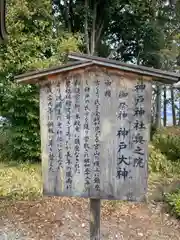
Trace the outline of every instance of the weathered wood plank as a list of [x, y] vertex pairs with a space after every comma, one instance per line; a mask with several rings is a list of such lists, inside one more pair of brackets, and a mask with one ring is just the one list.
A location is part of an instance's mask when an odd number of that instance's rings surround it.
[[47, 127], [48, 120], [47, 116], [48, 110], [47, 97], [46, 90], [47, 92], [47, 87], [42, 87], [40, 90], [40, 124], [41, 142], [41, 150], [42, 168], [43, 187], [43, 190], [45, 193], [48, 192], [48, 172], [49, 174], [48, 168], [49, 170], [48, 163], [49, 160], [48, 157], [47, 141], [48, 137], [48, 125]]
[[[47, 87], [41, 87], [41, 110], [42, 150], [44, 185], [44, 193], [48, 195], [69, 196], [75, 196], [106, 199], [118, 199], [134, 201], [139, 201], [144, 200], [147, 186], [147, 165], [148, 155], [147, 146], [149, 138], [149, 129], [151, 110], [151, 81], [139, 81], [140, 77], [133, 79], [103, 69], [95, 68], [83, 72], [66, 75], [58, 76], [59, 80], [52, 82], [50, 94], [47, 91]], [[50, 126], [53, 121], [53, 132], [52, 135]], [[47, 155], [52, 151], [53, 154]]]

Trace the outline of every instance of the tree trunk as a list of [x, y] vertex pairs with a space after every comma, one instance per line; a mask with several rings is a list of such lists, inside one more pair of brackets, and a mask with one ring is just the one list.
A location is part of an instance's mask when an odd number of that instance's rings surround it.
[[97, 10], [97, 4], [95, 1], [93, 9], [93, 19], [91, 33], [91, 47], [90, 54], [93, 55], [95, 54], [96, 36], [96, 26]]
[[171, 100], [172, 110], [172, 114], [173, 126], [177, 125], [176, 124], [176, 113], [175, 109], [174, 96], [174, 91], [172, 86], [171, 88]]
[[166, 127], [167, 123], [167, 98], [166, 89], [167, 91], [166, 86], [164, 86], [164, 95], [163, 106], [163, 110], [164, 118], [163, 119], [164, 127]]
[[64, 1], [65, 9], [65, 16], [66, 22], [65, 20], [66, 26], [66, 27], [70, 33], [71, 31], [71, 25], [70, 18], [69, 9], [69, 5], [67, 0]]
[[1, 0], [0, 3], [0, 42], [6, 40], [7, 36], [6, 27], [6, 23], [5, 25], [6, 21], [6, 2], [5, 0]]
[[155, 125], [156, 119], [156, 100], [157, 96], [156, 91], [157, 91], [156, 86], [153, 85], [152, 88], [152, 106], [151, 110], [152, 114], [151, 119], [152, 124]]
[[156, 128], [160, 128], [161, 126], [161, 86], [159, 85], [156, 86], [157, 91], [156, 104], [156, 119], [155, 124]]
[[70, 0], [69, 3], [69, 15], [71, 30], [73, 34], [74, 32], [75, 29], [74, 28], [74, 19], [73, 4], [73, 0]]
[[90, 50], [89, 37], [88, 22], [88, 0], [85, 0], [85, 34], [86, 46], [87, 54], [90, 55]]
[[179, 103], [178, 114], [178, 119], [179, 117], [178, 122], [178, 126], [180, 126], [180, 96], [178, 102]]

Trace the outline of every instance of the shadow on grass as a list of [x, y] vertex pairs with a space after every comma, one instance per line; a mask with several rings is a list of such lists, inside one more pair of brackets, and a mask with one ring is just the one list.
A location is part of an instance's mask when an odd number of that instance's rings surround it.
[[1, 161], [0, 164], [4, 165], [3, 166], [3, 168], [17, 167], [22, 163], [14, 162], [8, 162], [8, 163], [4, 161]]

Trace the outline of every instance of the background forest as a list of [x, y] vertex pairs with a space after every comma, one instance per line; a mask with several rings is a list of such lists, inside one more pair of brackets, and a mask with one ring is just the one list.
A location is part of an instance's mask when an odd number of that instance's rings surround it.
[[[0, 127], [0, 157], [2, 161], [31, 162], [40, 162], [39, 106], [39, 93], [37, 87], [17, 85], [13, 76], [32, 70], [62, 64], [68, 51], [77, 51], [141, 65], [172, 71], [179, 71], [180, 67], [180, 0], [175, 2], [160, 0], [55, 0], [51, 4], [49, 0], [7, 0], [7, 20], [8, 42], [0, 47], [0, 114], [1, 118]], [[180, 129], [180, 91], [170, 86], [156, 83], [153, 87], [152, 112], [152, 137], [150, 145], [150, 158], [149, 171], [153, 177], [165, 176], [168, 181], [175, 175], [179, 179], [180, 167]], [[162, 195], [176, 214], [180, 217], [180, 191], [177, 186], [164, 196], [164, 189]], [[0, 194], [7, 195], [6, 191], [0, 189]], [[170, 123], [173, 127], [167, 127]]]

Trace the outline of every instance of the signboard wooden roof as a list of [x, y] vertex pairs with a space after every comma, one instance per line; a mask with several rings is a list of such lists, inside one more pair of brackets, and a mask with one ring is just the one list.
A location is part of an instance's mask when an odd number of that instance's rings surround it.
[[151, 68], [139, 65], [131, 64], [124, 63], [119, 61], [93, 56], [84, 55], [76, 53], [70, 53], [69, 56], [70, 59], [81, 60], [88, 61], [86, 60], [91, 60], [95, 63], [97, 63], [97, 64], [109, 67], [114, 67], [122, 70], [140, 74], [146, 76], [152, 76], [154, 80], [157, 80], [171, 84], [173, 83], [173, 81], [177, 82], [177, 79], [180, 79], [180, 74], [179, 74], [172, 72], [163, 71], [158, 69]]
[[127, 64], [119, 61], [106, 59], [107, 58], [102, 58], [98, 57], [90, 56], [84, 54], [70, 53], [69, 58], [77, 61], [64, 65], [58, 66], [54, 68], [44, 69], [46, 70], [35, 71], [20, 75], [15, 77], [15, 78], [18, 82], [25, 83], [35, 83], [39, 80], [45, 78], [49, 75], [52, 75], [64, 72], [70, 71], [74, 69], [82, 68], [92, 65], [90, 66], [95, 65], [101, 67], [105, 67], [126, 72], [130, 72], [136, 74], [140, 74], [140, 75], [152, 77], [153, 80], [163, 82], [161, 83], [173, 84], [179, 81], [180, 79], [180, 74], [179, 74], [172, 72], [168, 72], [152, 68], [131, 64]]

